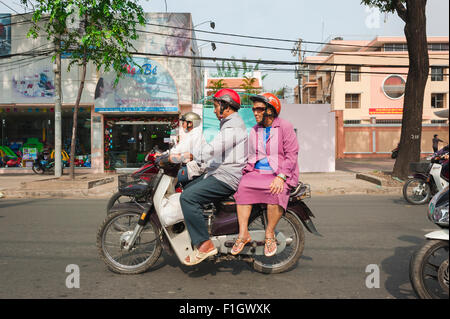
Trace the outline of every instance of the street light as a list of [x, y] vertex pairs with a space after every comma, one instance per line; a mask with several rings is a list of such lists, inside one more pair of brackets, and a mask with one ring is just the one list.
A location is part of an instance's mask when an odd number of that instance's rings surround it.
[[210, 20], [206, 21], [205, 21], [194, 26], [194, 29], [199, 26], [201, 25], [209, 22], [210, 23], [210, 27], [213, 29], [215, 29], [215, 22], [214, 22]]

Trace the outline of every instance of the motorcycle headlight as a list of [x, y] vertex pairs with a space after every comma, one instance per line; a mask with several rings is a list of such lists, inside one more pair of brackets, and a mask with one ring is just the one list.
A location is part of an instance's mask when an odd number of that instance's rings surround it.
[[448, 228], [449, 222], [449, 207], [448, 205], [444, 205], [436, 207], [433, 206], [435, 205], [430, 204], [429, 209], [429, 219], [434, 223], [443, 226], [447, 226]]

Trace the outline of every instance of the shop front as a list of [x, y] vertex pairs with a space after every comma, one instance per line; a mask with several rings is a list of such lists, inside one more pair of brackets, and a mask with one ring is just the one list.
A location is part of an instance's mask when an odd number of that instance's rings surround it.
[[96, 87], [94, 104], [96, 113], [101, 115], [103, 124], [103, 167], [105, 171], [112, 171], [125, 168], [136, 168], [144, 165], [146, 155], [152, 152], [162, 152], [168, 150], [177, 139], [179, 122], [178, 92], [174, 79], [162, 64], [152, 60], [141, 58], [135, 58], [131, 64], [126, 66], [128, 72], [115, 84], [116, 75], [112, 72], [103, 74], [99, 79]]
[[105, 159], [104, 166], [105, 170], [111, 170], [121, 168], [136, 168], [142, 166], [145, 162], [146, 155], [150, 153], [163, 152], [169, 149], [174, 142], [178, 125], [178, 115], [150, 115], [146, 114], [138, 115], [124, 115], [108, 115], [104, 117], [105, 134], [104, 137], [104, 149]]
[[[0, 156], [0, 167], [31, 167], [34, 159], [47, 147], [51, 152], [54, 148], [54, 139], [55, 117], [54, 108], [49, 106], [24, 106], [15, 105], [11, 106], [0, 106], [1, 137]], [[77, 137], [76, 153], [77, 157], [75, 164], [79, 167], [90, 167], [91, 141], [91, 109], [88, 107], [81, 107], [78, 114]], [[64, 159], [70, 153], [70, 148], [72, 131], [73, 115], [73, 108], [67, 106], [62, 108], [62, 135], [63, 149], [65, 153]], [[68, 160], [65, 165], [69, 165]]]

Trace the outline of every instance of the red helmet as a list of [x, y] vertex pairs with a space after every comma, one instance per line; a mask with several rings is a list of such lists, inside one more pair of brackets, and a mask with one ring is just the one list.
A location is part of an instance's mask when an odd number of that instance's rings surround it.
[[231, 89], [221, 89], [214, 95], [213, 100], [226, 103], [236, 110], [239, 110], [241, 102], [240, 97], [237, 92]]
[[278, 116], [280, 114], [281, 110], [281, 103], [278, 97], [271, 93], [262, 93], [261, 95], [251, 96], [250, 95], [250, 100], [255, 101], [259, 101], [264, 103], [269, 106], [272, 106], [275, 110]]

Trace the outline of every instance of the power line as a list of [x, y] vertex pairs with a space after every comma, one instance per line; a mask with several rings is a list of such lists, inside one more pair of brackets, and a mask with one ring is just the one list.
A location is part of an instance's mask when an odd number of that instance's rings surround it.
[[8, 8], [13, 11], [17, 13], [18, 14], [20, 13], [18, 12], [17, 11], [6, 4], [1, 0], [0, 0], [0, 4], [1, 3]]
[[361, 64], [339, 63], [325, 63], [307, 62], [287, 61], [265, 60], [244, 59], [230, 58], [208, 57], [189, 56], [179, 55], [158, 54], [154, 53], [132, 52], [133, 55], [144, 56], [175, 58], [197, 60], [203, 60], [233, 62], [242, 62], [259, 64], [276, 65], [289, 65], [293, 66], [298, 65], [323, 66], [350, 66], [380, 68], [380, 67], [387, 68], [409, 68], [409, 65], [387, 65]]
[[42, 57], [44, 58], [37, 59], [33, 59], [33, 60], [26, 63], [15, 66], [9, 69], [4, 70], [3, 68], [2, 71], [3, 72], [5, 72], [17, 69], [22, 67], [27, 66], [34, 63], [39, 62], [43, 60], [48, 59], [48, 57]]
[[[392, 72], [388, 72], [366, 71], [355, 71], [349, 72], [341, 70], [309, 70], [307, 69], [303, 71], [306, 72], [328, 73], [341, 73], [362, 74], [383, 75], [392, 75]], [[298, 72], [298, 70], [294, 69], [290, 69], [270, 68], [262, 68], [254, 71], [267, 71], [288, 72]], [[211, 68], [217, 68], [217, 66], [207, 65], [193, 65], [193, 67], [202, 68], [200, 67]], [[233, 69], [247, 70], [245, 68], [241, 67], [233, 67]], [[394, 73], [397, 75], [408, 75], [408, 73]], [[449, 76], [449, 74], [443, 74], [443, 76]], [[430, 77], [433, 74], [429, 74]]]
[[[291, 52], [293, 50], [289, 48], [274, 47], [272, 46], [266, 46], [238, 43], [221, 41], [202, 39], [185, 36], [175, 35], [162, 33], [143, 30], [135, 30], [141, 33], [159, 35], [163, 36], [181, 38], [212, 43], [216, 43], [221, 44], [255, 48], [276, 50], [287, 51]], [[373, 57], [389, 58], [398, 59], [409, 59], [409, 57], [404, 57], [384, 55], [375, 55], [363, 54], [351, 53], [333, 52], [329, 52], [310, 50], [302, 50], [302, 52], [315, 53], [322, 53], [332, 55], [350, 56]], [[448, 60], [448, 58], [433, 58], [436, 60]]]
[[[185, 30], [205, 33], [218, 35], [238, 37], [252, 39], [274, 41], [294, 43], [298, 43], [298, 40], [285, 39], [279, 38], [265, 37], [244, 35], [240, 34], [219, 32], [215, 31], [201, 30], [183, 27], [164, 25], [153, 23], [146, 22], [145, 24], [147, 25]], [[351, 47], [360, 48], [368, 48], [383, 49], [383, 46], [373, 46], [350, 44], [341, 44], [337, 43], [335, 44], [323, 42], [302, 40], [303, 43], [314, 44], [326, 45], [337, 46]]]

